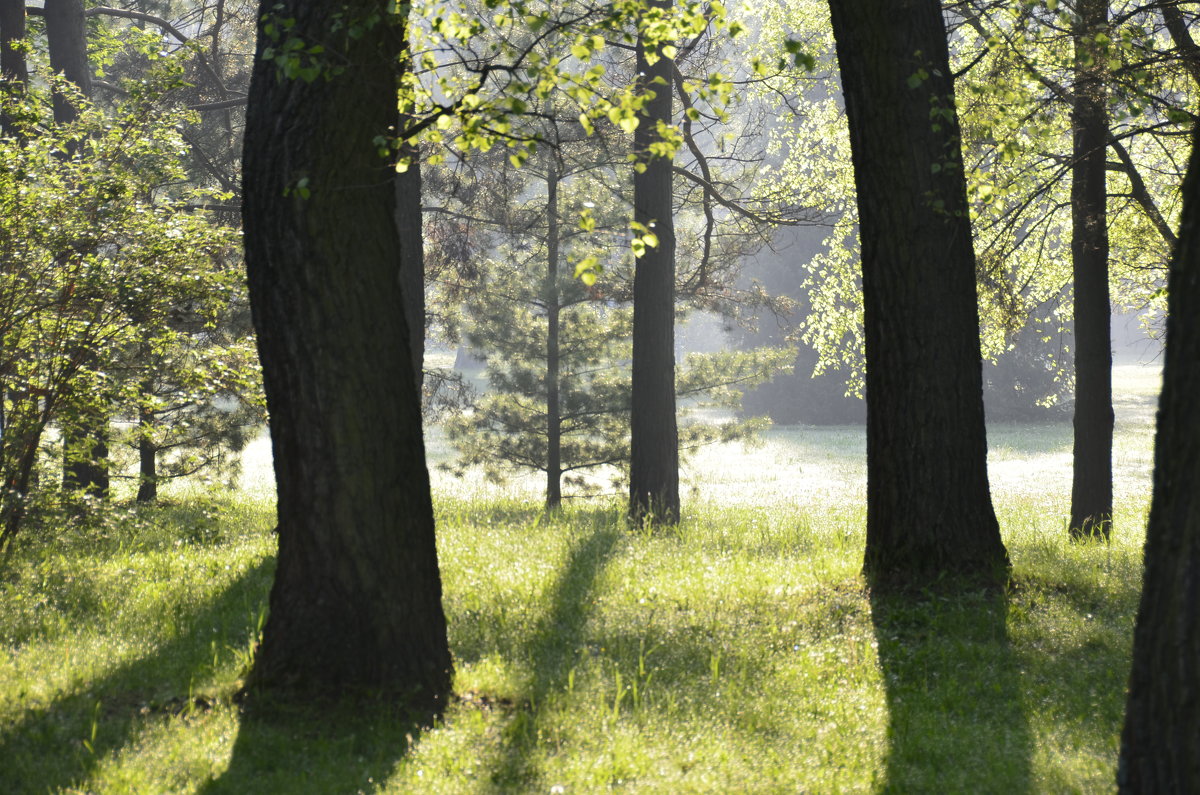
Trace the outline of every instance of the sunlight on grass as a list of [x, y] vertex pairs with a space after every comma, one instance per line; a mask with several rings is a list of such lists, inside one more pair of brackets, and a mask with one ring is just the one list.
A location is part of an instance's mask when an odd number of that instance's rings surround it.
[[[233, 702], [263, 620], [274, 552], [269, 443], [265, 435], [248, 448], [241, 492], [222, 495], [175, 486], [165, 507], [122, 510], [68, 534], [45, 528], [24, 540], [0, 585], [0, 792], [596, 792], [936, 792], [1099, 791], [1111, 790], [1140, 577], [1142, 533], [1148, 509], [1156, 372], [1118, 367], [1115, 536], [1112, 545], [1068, 543], [1063, 523], [1070, 497], [1070, 425], [991, 427], [990, 467], [995, 504], [1014, 565], [1014, 588], [1005, 600], [931, 597], [920, 605], [871, 599], [858, 575], [863, 545], [865, 474], [862, 428], [780, 428], [752, 449], [738, 444], [700, 451], [686, 469], [684, 520], [677, 529], [648, 534], [625, 526], [620, 498], [573, 502], [558, 515], [544, 516], [536, 477], [500, 485], [434, 476], [446, 610], [456, 666], [455, 699], [438, 725], [421, 730], [381, 705], [378, 714], [299, 716], [279, 724], [249, 722]], [[437, 431], [429, 433], [431, 461], [450, 455]]]

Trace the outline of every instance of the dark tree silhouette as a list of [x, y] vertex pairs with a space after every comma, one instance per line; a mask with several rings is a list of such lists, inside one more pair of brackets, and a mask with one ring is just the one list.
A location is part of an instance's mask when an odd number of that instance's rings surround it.
[[[634, 221], [650, 229], [659, 242], [639, 257], [635, 268], [631, 411], [630, 516], [637, 520], [648, 518], [667, 525], [678, 521], [680, 511], [678, 437], [676, 413], [674, 344], [675, 334], [675, 248], [671, 158], [652, 154], [650, 146], [660, 140], [657, 123], [672, 123], [672, 61], [664, 56], [649, 64], [644, 40], [639, 34], [637, 50], [638, 92], [654, 92], [640, 113], [633, 140], [638, 165], [634, 178]], [[650, 8], [670, 9], [672, 0], [650, 0]]]
[[15, 84], [19, 91], [28, 82], [28, 71], [23, 51], [17, 45], [26, 35], [26, 13], [24, 0], [0, 0], [0, 84]]
[[1144, 588], [1137, 618], [1129, 690], [1118, 774], [1119, 789], [1123, 793], [1200, 792], [1200, 637], [1200, 452], [1200, 253], [1200, 139], [1196, 139], [1184, 190], [1184, 205], [1179, 241], [1170, 269], [1165, 363], [1156, 437], [1154, 487], [1145, 548]]
[[[382, 692], [421, 712], [440, 710], [449, 689], [451, 673], [418, 400], [399, 266], [404, 248], [396, 229], [416, 229], [414, 222], [397, 223], [393, 164], [379, 154], [378, 137], [393, 134], [397, 124], [397, 67], [404, 50], [406, 14], [376, 0], [321, 3], [286, 0], [264, 6], [248, 106], [244, 158], [244, 216], [247, 270], [269, 412], [278, 493], [279, 555], [268, 620], [247, 687], [251, 694], [260, 690], [293, 691], [301, 697], [357, 690]], [[285, 56], [280, 39], [322, 43], [324, 52]]]
[[988, 490], [974, 257], [946, 32], [938, 0], [832, 0], [831, 13], [850, 129], [859, 210], [865, 316], [868, 483], [867, 537], [864, 572], [876, 586], [924, 587], [946, 576], [997, 585], [1007, 576], [1007, 558]]
[[1095, 37], [1107, 33], [1108, 0], [1082, 0], [1077, 4], [1074, 35], [1075, 83], [1072, 99], [1073, 158], [1072, 170], [1072, 253], [1074, 294], [1075, 386], [1073, 475], [1070, 532], [1073, 538], [1096, 536], [1108, 538], [1112, 513], [1112, 452], [1114, 421], [1112, 402], [1112, 366], [1108, 264], [1109, 253], [1106, 179], [1109, 132], [1106, 85], [1107, 79], [1106, 59]]

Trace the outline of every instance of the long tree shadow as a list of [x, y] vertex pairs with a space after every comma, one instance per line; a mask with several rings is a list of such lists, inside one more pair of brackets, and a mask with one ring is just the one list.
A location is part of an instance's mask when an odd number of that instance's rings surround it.
[[506, 791], [526, 788], [536, 777], [536, 771], [530, 769], [528, 757], [536, 748], [538, 741], [538, 709], [552, 693], [565, 689], [571, 672], [585, 652], [585, 629], [591, 608], [595, 586], [621, 535], [615, 524], [597, 522], [591, 534], [577, 543], [570, 552], [562, 573], [547, 600], [549, 608], [525, 648], [533, 678], [529, 694], [530, 710], [519, 712], [506, 731], [504, 752], [491, 776], [491, 782]]
[[891, 594], [872, 594], [872, 615], [890, 715], [886, 775], [881, 787], [884, 792], [927, 792], [1016, 793], [1030, 791], [1033, 741], [1021, 704], [1020, 666], [1007, 634], [1007, 598], [999, 595], [973, 594], [921, 598]]
[[[45, 703], [29, 707], [0, 734], [0, 793], [51, 792], [83, 785], [101, 761], [116, 754], [135, 739], [144, 729], [175, 715], [206, 711], [214, 707], [212, 695], [193, 696], [192, 686], [197, 674], [213, 663], [212, 630], [223, 643], [235, 649], [248, 647], [256, 628], [253, 621], [259, 605], [264, 605], [275, 560], [266, 558], [244, 572], [227, 589], [195, 611], [178, 617], [176, 636], [144, 656], [116, 666], [100, 678], [89, 682], [87, 691], [68, 693]], [[64, 749], [60, 755], [45, 754], [47, 748]]]

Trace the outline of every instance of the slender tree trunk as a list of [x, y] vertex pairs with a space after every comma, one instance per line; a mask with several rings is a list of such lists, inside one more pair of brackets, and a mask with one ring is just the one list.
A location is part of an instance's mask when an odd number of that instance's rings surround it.
[[1136, 624], [1132, 665], [1117, 780], [1121, 793], [1200, 793], [1200, 550], [1200, 139], [1196, 139], [1184, 192], [1184, 206], [1179, 242], [1170, 268], [1165, 362], [1155, 447], [1154, 487], [1145, 548], [1144, 586]]
[[[4, 460], [3, 485], [5, 492], [0, 503], [0, 548], [6, 559], [13, 549], [12, 544], [20, 530], [27, 511], [27, 500], [31, 487], [36, 484], [37, 475], [35, 471], [39, 447], [53, 409], [52, 405], [48, 400], [45, 406], [38, 407], [37, 398], [25, 397], [20, 399], [33, 402], [25, 413], [16, 409], [10, 413], [4, 443]], [[20, 422], [15, 421], [14, 415], [22, 415]]]
[[155, 502], [158, 496], [157, 459], [157, 449], [154, 444], [151, 431], [154, 419], [153, 411], [143, 406], [139, 410], [139, 436], [138, 441], [139, 463], [139, 488], [135, 500], [140, 503], [146, 503]]
[[[678, 443], [675, 396], [675, 261], [676, 245], [673, 214], [672, 158], [651, 154], [651, 145], [662, 140], [656, 131], [657, 122], [672, 123], [672, 60], [662, 56], [652, 65], [647, 61], [644, 43], [640, 34], [637, 48], [638, 92], [653, 92], [654, 97], [644, 105], [634, 137], [636, 168], [634, 179], [634, 219], [657, 235], [658, 243], [637, 260], [635, 269], [632, 368], [630, 489], [629, 515], [637, 522], [649, 518], [658, 523], [672, 524], [678, 521], [680, 509]], [[650, 8], [670, 9], [672, 0], [650, 0]]]
[[558, 198], [559, 176], [554, 154], [550, 154], [547, 178], [547, 268], [545, 290], [547, 321], [547, 361], [545, 381], [547, 413], [547, 470], [546, 510], [555, 510], [562, 504], [561, 481], [562, 474], [561, 451], [560, 362], [560, 340], [559, 237], [559, 215]]
[[1108, 270], [1109, 249], [1106, 208], [1107, 147], [1109, 134], [1105, 85], [1106, 80], [1105, 59], [1094, 37], [1107, 31], [1107, 0], [1081, 0], [1077, 5], [1078, 22], [1075, 32], [1075, 85], [1072, 115], [1073, 139], [1072, 193], [1072, 254], [1074, 287], [1075, 371], [1074, 456], [1070, 534], [1073, 539], [1095, 536], [1107, 539], [1111, 531], [1112, 503], [1112, 455], [1113, 433], [1111, 327]]
[[1192, 37], [1187, 23], [1179, 7], [1180, 0], [1164, 0], [1158, 5], [1164, 17], [1165, 25], [1175, 45], [1177, 56], [1197, 84], [1200, 85], [1200, 48]]
[[405, 147], [401, 153], [413, 159], [409, 169], [395, 176], [396, 204], [395, 220], [400, 242], [400, 279], [410, 344], [410, 352], [417, 390], [420, 396], [423, 380], [423, 365], [425, 334], [425, 315], [422, 200], [422, 177], [415, 147]]
[[865, 316], [868, 484], [867, 533], [864, 572], [874, 586], [906, 588], [935, 587], [944, 577], [997, 584], [1006, 580], [1008, 562], [991, 502], [987, 477], [975, 265], [945, 29], [939, 0], [832, 0], [830, 6], [850, 130], [859, 211]]
[[[395, 216], [396, 194], [392, 164], [378, 155], [375, 138], [393, 133], [397, 125], [397, 63], [404, 51], [406, 11], [390, 12], [376, 0], [319, 3], [287, 0], [264, 7], [248, 106], [244, 158], [244, 208], [247, 271], [269, 412], [277, 484], [279, 553], [268, 618], [247, 690], [289, 691], [303, 700], [319, 693], [336, 697], [351, 691], [381, 691], [422, 712], [441, 710], [450, 687], [451, 672], [406, 305], [396, 267], [403, 257]], [[285, 18], [293, 20], [286, 36], [324, 44], [318, 79], [287, 78], [265, 53]]]

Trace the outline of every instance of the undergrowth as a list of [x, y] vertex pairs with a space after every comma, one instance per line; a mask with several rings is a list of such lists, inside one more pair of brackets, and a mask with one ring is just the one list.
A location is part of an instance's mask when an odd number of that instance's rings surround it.
[[[0, 581], [0, 792], [631, 792], [1091, 792], [1112, 790], [1141, 567], [1140, 554], [1148, 498], [1149, 426], [1144, 422], [1123, 428], [1114, 543], [1070, 544], [1062, 527], [1061, 446], [1047, 433], [1014, 429], [993, 433], [993, 494], [1015, 571], [1009, 593], [887, 601], [870, 597], [859, 575], [863, 538], [861, 448], [846, 429], [781, 431], [755, 452], [726, 451], [674, 531], [649, 533], [628, 529], [617, 502], [579, 503], [548, 516], [523, 495], [456, 496], [443, 486], [437, 489], [439, 548], [456, 678], [454, 700], [435, 727], [414, 727], [386, 706], [343, 714], [306, 711], [265, 721], [243, 716], [234, 700], [264, 619], [274, 557], [273, 506], [262, 493], [179, 498], [173, 506], [99, 509], [90, 522], [31, 532], [19, 545]], [[1033, 484], [1005, 472], [1006, 463], [1024, 458], [1039, 475]], [[739, 482], [730, 462], [735, 454], [750, 460]]]

